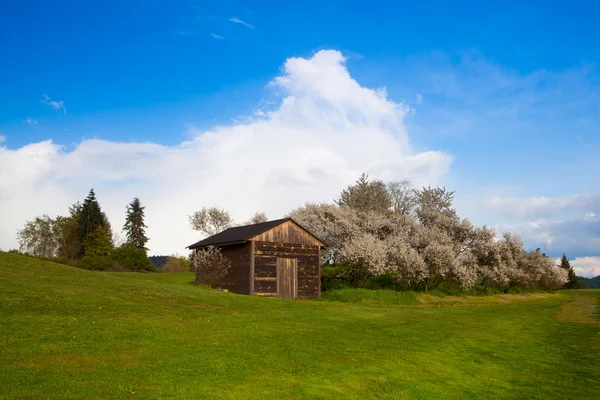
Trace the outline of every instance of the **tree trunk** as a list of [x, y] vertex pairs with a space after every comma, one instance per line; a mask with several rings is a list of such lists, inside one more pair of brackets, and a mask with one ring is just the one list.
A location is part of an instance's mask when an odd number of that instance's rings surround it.
[[428, 290], [428, 278], [426, 278], [425, 281], [425, 285], [424, 287], [426, 293]]
[[363, 287], [363, 289], [365, 289], [367, 285], [370, 278], [371, 277], [367, 277], [365, 280]]

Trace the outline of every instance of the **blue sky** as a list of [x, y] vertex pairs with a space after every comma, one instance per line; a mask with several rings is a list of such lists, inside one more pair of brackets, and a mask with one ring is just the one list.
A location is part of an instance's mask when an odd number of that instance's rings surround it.
[[[19, 1], [4, 5], [0, 18], [0, 121], [0, 143], [4, 157], [21, 157], [37, 178], [23, 188], [11, 182], [11, 189], [40, 194], [40, 176], [53, 176], [57, 183], [50, 196], [56, 203], [48, 212], [60, 213], [59, 204], [83, 197], [88, 186], [106, 188], [108, 209], [111, 200], [132, 197], [134, 188], [148, 195], [148, 203], [162, 204], [149, 187], [165, 184], [137, 176], [79, 176], [47, 167], [75, 157], [93, 144], [95, 150], [107, 145], [115, 155], [132, 143], [149, 143], [170, 154], [212, 131], [222, 140], [264, 116], [273, 127], [283, 116], [279, 108], [284, 97], [312, 98], [311, 109], [323, 104], [321, 96], [327, 97], [326, 109], [336, 108], [342, 100], [306, 89], [312, 74], [285, 66], [293, 58], [309, 60], [320, 51], [336, 51], [343, 55], [341, 75], [347, 74], [361, 87], [385, 92], [386, 99], [405, 108], [398, 131], [399, 158], [438, 153], [447, 158], [429, 158], [421, 170], [412, 164], [402, 170], [376, 169], [377, 162], [392, 162], [394, 155], [372, 153], [372, 158], [342, 164], [352, 165], [318, 192], [303, 191], [306, 200], [327, 201], [351, 172], [365, 170], [382, 179], [408, 177], [418, 183], [444, 184], [456, 190], [458, 211], [475, 222], [520, 232], [530, 247], [542, 247], [554, 256], [566, 252], [600, 267], [600, 173], [600, 93], [598, 5], [593, 2], [471, 2], [427, 1], [412, 5], [395, 2], [329, 1], [284, 2], [104, 1]], [[175, 205], [184, 213], [220, 199], [203, 190], [187, 191], [177, 186], [180, 196], [191, 198], [189, 205]], [[273, 204], [266, 190], [255, 194], [254, 208], [267, 208], [274, 217], [298, 203]], [[324, 74], [340, 60], [333, 56], [312, 65]], [[8, 247], [15, 233], [12, 224], [0, 241], [0, 246]], [[175, 241], [163, 247], [156, 239], [155, 244], [161, 251], [178, 252]], [[238, 209], [232, 201], [233, 212], [243, 219], [250, 210]], [[284, 114], [291, 133], [296, 116]], [[290, 78], [291, 84], [272, 84], [281, 76]], [[323, 149], [307, 149], [310, 160]], [[39, 153], [59, 158], [40, 162]], [[176, 216], [156, 216], [157, 223]], [[44, 147], [28, 147], [51, 139]], [[222, 173], [206, 167], [205, 174]], [[59, 186], [66, 182], [78, 182], [72, 186]], [[32, 217], [23, 211], [18, 217]], [[334, 156], [349, 157], [338, 151]]]

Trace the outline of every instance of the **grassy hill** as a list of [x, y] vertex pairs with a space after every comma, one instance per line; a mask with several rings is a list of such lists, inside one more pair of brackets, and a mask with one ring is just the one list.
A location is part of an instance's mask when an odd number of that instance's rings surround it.
[[192, 285], [190, 273], [150, 274], [92, 272], [0, 252], [0, 398], [12, 399], [123, 398], [165, 399], [313, 398], [317, 399], [412, 398], [522, 398], [533, 399], [565, 398], [597, 398], [600, 381], [600, 324], [596, 307], [600, 291], [565, 291], [558, 294], [505, 295], [476, 298], [438, 298], [418, 294], [415, 305], [352, 304], [326, 301], [288, 301], [221, 293]]

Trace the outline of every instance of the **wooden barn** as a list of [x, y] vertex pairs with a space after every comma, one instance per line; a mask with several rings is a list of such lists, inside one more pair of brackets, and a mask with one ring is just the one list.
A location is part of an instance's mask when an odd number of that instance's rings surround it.
[[210, 246], [219, 247], [222, 253], [231, 263], [231, 268], [223, 287], [235, 293], [292, 299], [296, 298], [309, 299], [320, 297], [320, 250], [327, 245], [290, 218], [231, 228], [187, 247], [196, 251]]

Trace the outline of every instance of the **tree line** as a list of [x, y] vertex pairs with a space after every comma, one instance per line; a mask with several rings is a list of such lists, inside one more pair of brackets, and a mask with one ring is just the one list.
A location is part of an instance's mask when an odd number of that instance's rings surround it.
[[118, 267], [128, 269], [153, 269], [147, 257], [147, 250], [146, 245], [149, 239], [146, 234], [145, 215], [145, 208], [136, 196], [126, 207], [126, 221], [122, 229], [125, 234], [125, 239], [123, 243], [116, 243], [112, 228], [106, 214], [102, 209], [96, 197], [95, 191], [91, 189], [82, 203], [78, 202], [69, 207], [69, 216], [59, 216], [52, 218], [47, 215], [38, 216], [25, 223], [24, 227], [17, 232], [17, 240], [19, 244], [18, 252], [38, 257], [52, 258], [65, 263], [88, 269], [106, 269]]

